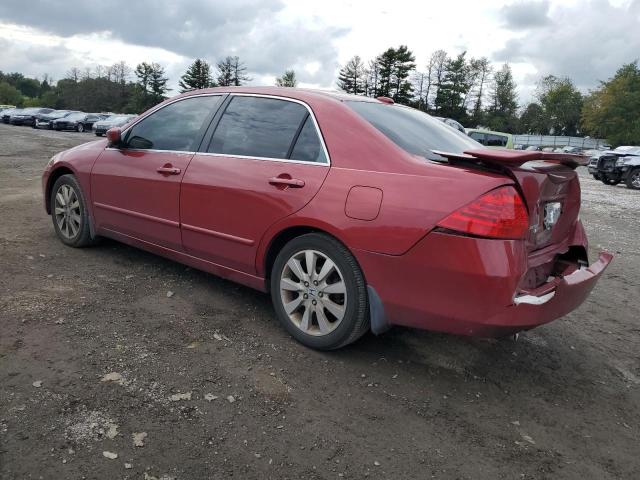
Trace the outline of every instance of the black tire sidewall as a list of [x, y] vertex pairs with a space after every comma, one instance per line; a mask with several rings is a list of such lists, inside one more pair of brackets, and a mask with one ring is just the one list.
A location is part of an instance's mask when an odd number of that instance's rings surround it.
[[[56, 234], [61, 241], [65, 244], [72, 247], [82, 247], [91, 243], [90, 224], [90, 219], [88, 213], [86, 201], [82, 190], [79, 183], [74, 175], [70, 174], [66, 174], [59, 177], [55, 182], [51, 190], [50, 199], [51, 217]], [[61, 232], [57, 224], [55, 216], [55, 196], [60, 187], [66, 184], [71, 186], [75, 191], [79, 201], [81, 210], [81, 221], [80, 230], [74, 238], [70, 239], [66, 238]]]
[[[327, 350], [338, 348], [358, 338], [350, 340], [355, 330], [362, 321], [362, 315], [368, 315], [366, 285], [360, 269], [352, 255], [334, 239], [325, 235], [312, 233], [298, 237], [289, 242], [279, 253], [274, 263], [271, 273], [270, 286], [273, 305], [279, 320], [287, 331], [301, 343], [314, 349]], [[338, 327], [332, 333], [320, 337], [306, 334], [297, 328], [291, 321], [285, 311], [280, 296], [280, 289], [279, 284], [282, 271], [287, 261], [297, 252], [308, 249], [317, 250], [331, 259], [338, 267], [343, 276], [347, 291], [347, 308], [345, 316]], [[351, 255], [351, 259], [346, 257]]]
[[627, 187], [631, 189], [638, 189], [640, 188], [634, 186], [632, 182], [634, 176], [640, 174], [640, 168], [635, 168], [630, 172], [629, 173], [626, 182]]

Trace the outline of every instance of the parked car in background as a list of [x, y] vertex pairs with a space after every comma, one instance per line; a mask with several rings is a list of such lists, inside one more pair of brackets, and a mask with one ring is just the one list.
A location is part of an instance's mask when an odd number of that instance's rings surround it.
[[18, 112], [13, 113], [10, 117], [9, 123], [13, 125], [24, 125], [31, 126], [35, 123], [35, 119], [36, 115], [49, 113], [54, 110], [50, 108], [39, 108], [35, 107], [33, 108], [25, 108]]
[[513, 149], [513, 136], [508, 133], [478, 129], [466, 129], [467, 135], [481, 144], [490, 148], [504, 148]]
[[575, 146], [566, 146], [562, 148], [562, 151], [565, 153], [578, 154], [582, 154], [583, 153], [583, 149], [579, 147]]
[[64, 117], [57, 119], [53, 121], [53, 130], [74, 130], [80, 132], [85, 131], [84, 123], [89, 115], [84, 112], [75, 112]]
[[60, 119], [73, 113], [77, 113], [76, 111], [64, 110], [55, 110], [45, 114], [40, 114], [36, 115], [35, 121], [33, 127], [36, 128], [52, 129], [54, 120]]
[[599, 180], [608, 185], [616, 185], [624, 181], [628, 188], [636, 189], [640, 189], [640, 146], [620, 146], [613, 150], [607, 151], [596, 157], [591, 157], [589, 162], [588, 169], [595, 179]]
[[459, 131], [466, 134], [465, 127], [457, 121], [451, 118], [439, 117], [433, 117], [454, 128]]
[[107, 130], [113, 127], [122, 127], [128, 123], [136, 117], [136, 115], [122, 115], [114, 114], [104, 119], [94, 123], [93, 128], [94, 133], [98, 136], [102, 136], [106, 134]]
[[527, 146], [524, 150], [529, 151], [542, 151], [542, 147], [541, 146], [533, 145], [529, 145], [531, 146]]
[[2, 118], [2, 122], [7, 124], [10, 123], [10, 116], [18, 113], [23, 109], [11, 108], [9, 109], [3, 110], [1, 120]]
[[[565, 315], [583, 303], [613, 257], [605, 251], [589, 266], [586, 238], [580, 218], [579, 156], [489, 149], [419, 110], [368, 97], [302, 89], [271, 87], [237, 87], [200, 90], [166, 100], [123, 128], [111, 128], [104, 139], [56, 154], [46, 165], [42, 180], [45, 207], [59, 240], [70, 247], [88, 246], [96, 236], [110, 237], [271, 294], [276, 316], [292, 336], [309, 347], [325, 350], [339, 348], [357, 340], [369, 330], [379, 334], [393, 324], [473, 336], [503, 336], [530, 329]], [[531, 160], [539, 161], [535, 168], [519, 168]]]
[[99, 121], [103, 120], [109, 117], [109, 114], [95, 113], [91, 113], [86, 116], [84, 120], [81, 121], [79, 127], [78, 125], [77, 131], [91, 131], [94, 124]]

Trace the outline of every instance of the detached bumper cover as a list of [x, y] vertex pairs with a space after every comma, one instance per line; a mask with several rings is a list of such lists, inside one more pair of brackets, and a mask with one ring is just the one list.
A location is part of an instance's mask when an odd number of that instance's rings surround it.
[[528, 268], [528, 255], [523, 242], [511, 240], [492, 240], [458, 236], [432, 232], [403, 256], [382, 255], [363, 251], [354, 252], [363, 269], [368, 284], [376, 291], [382, 304], [386, 323], [457, 334], [489, 337], [506, 335], [533, 328], [564, 316], [576, 308], [585, 300], [612, 259], [612, 254], [602, 253], [597, 261], [587, 268], [582, 268], [564, 277], [557, 277], [534, 292], [519, 293], [519, 283]]

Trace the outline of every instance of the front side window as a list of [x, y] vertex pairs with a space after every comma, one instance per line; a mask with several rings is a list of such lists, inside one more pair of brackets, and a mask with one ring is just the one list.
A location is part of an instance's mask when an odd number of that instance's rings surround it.
[[168, 105], [153, 113], [132, 127], [126, 134], [125, 143], [128, 148], [179, 151], [194, 151], [197, 147], [195, 143], [206, 119], [214, 112], [221, 102], [221, 95], [201, 96], [190, 97]]
[[[244, 96], [235, 96], [228, 105], [215, 131], [207, 152], [231, 155], [284, 159], [290, 158], [292, 145], [297, 135], [302, 137], [301, 124], [308, 116], [308, 110], [302, 105], [289, 101], [271, 98]], [[301, 145], [296, 154], [301, 157], [313, 157], [313, 153]]]

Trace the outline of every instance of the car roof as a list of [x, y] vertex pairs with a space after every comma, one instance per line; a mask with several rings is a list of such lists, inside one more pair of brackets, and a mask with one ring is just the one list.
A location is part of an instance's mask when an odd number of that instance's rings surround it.
[[238, 93], [262, 95], [277, 96], [305, 101], [312, 100], [320, 101], [324, 100], [355, 101], [377, 103], [385, 103], [374, 98], [359, 95], [355, 95], [335, 90], [325, 89], [320, 89], [266, 86], [259, 87], [253, 86], [241, 86], [239, 87], [217, 87], [206, 89], [201, 89], [191, 90], [173, 98], [195, 96], [204, 94], [219, 93]]

